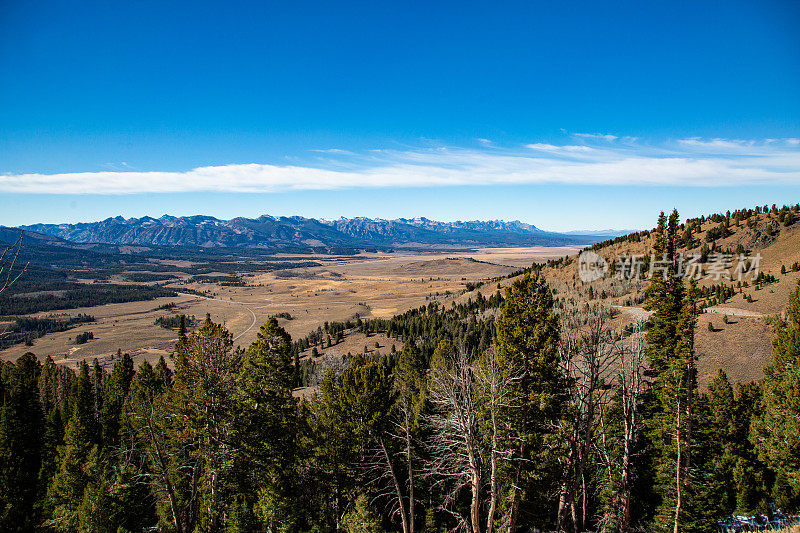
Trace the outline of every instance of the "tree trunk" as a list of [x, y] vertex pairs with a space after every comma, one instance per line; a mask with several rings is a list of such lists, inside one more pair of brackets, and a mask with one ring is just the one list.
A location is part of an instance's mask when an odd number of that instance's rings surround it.
[[676, 459], [676, 502], [673, 533], [679, 533], [679, 524], [682, 507], [682, 466], [683, 458], [682, 454], [681, 417], [681, 413], [680, 398], [677, 398], [676, 421], [677, 456]]
[[404, 533], [410, 533], [409, 529], [408, 518], [401, 490], [400, 484], [395, 472], [383, 438], [379, 438], [378, 440], [389, 470], [394, 486], [400, 512], [402, 529]]
[[520, 501], [521, 497], [519, 487], [521, 475], [521, 462], [518, 461], [515, 468], [514, 486], [512, 492], [509, 519], [509, 533], [515, 533], [516, 529], [516, 524], [518, 517]]
[[477, 459], [471, 446], [469, 446], [469, 451], [468, 455], [469, 459], [469, 464], [471, 472], [471, 480], [472, 498], [470, 510], [471, 525], [473, 533], [480, 533], [479, 513], [480, 507], [480, 476], [477, 461]]
[[340, 531], [340, 501], [341, 495], [339, 475], [338, 467], [335, 466], [334, 469], [334, 513], [334, 527], [336, 532]]
[[494, 404], [492, 404], [491, 412], [492, 430], [492, 445], [490, 453], [490, 504], [486, 520], [486, 533], [493, 533], [494, 529], [494, 523], [498, 498], [497, 454], [498, 446], [496, 411]]
[[622, 461], [622, 468], [620, 484], [620, 515], [619, 526], [621, 531], [626, 531], [630, 523], [630, 507], [631, 503], [630, 480], [630, 456], [631, 452], [630, 447], [631, 445], [627, 426], [625, 432], [624, 449]]
[[407, 410], [406, 415], [406, 456], [408, 472], [409, 497], [408, 508], [408, 519], [409, 529], [411, 533], [415, 532], [415, 506], [414, 483], [413, 466], [412, 462], [411, 443], [411, 433], [410, 429], [411, 423], [409, 414]]

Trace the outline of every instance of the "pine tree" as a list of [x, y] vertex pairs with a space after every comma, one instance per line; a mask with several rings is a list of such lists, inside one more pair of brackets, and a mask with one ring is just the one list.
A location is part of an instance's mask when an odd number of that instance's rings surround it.
[[705, 490], [708, 496], [701, 506], [707, 509], [713, 509], [715, 518], [719, 519], [732, 515], [738, 506], [734, 473], [741, 446], [737, 429], [737, 421], [739, 410], [733, 389], [724, 371], [720, 369], [714, 380], [709, 384], [704, 398], [707, 409], [699, 419], [705, 427], [702, 438], [704, 446], [707, 450], [703, 465]]
[[743, 515], [750, 515], [757, 512], [763, 514], [768, 513], [770, 501], [774, 501], [770, 495], [768, 486], [769, 482], [774, 476], [768, 469], [764, 462], [758, 458], [756, 445], [749, 439], [754, 438], [758, 439], [757, 432], [751, 432], [751, 428], [756, 427], [758, 421], [763, 415], [763, 401], [761, 387], [761, 382], [752, 382], [744, 384], [738, 383], [733, 390], [736, 403], [736, 415], [734, 419], [734, 424], [737, 461], [734, 470], [734, 477], [736, 488], [736, 514]]
[[37, 517], [34, 511], [34, 505], [39, 497], [38, 476], [41, 465], [42, 443], [42, 434], [44, 427], [44, 419], [39, 400], [38, 377], [40, 366], [34, 355], [27, 352], [17, 360], [11, 373], [11, 378], [0, 417], [0, 510], [0, 528], [4, 531], [31, 531], [37, 523]]
[[774, 324], [774, 336], [771, 362], [764, 370], [765, 375], [762, 382], [763, 413], [754, 423], [753, 438], [759, 457], [776, 472], [776, 480], [773, 496], [778, 504], [784, 510], [800, 508], [800, 285], [791, 293], [785, 318], [778, 318]]
[[396, 455], [402, 459], [405, 472], [396, 474], [403, 479], [408, 493], [398, 500], [397, 505], [405, 507], [404, 512], [407, 518], [408, 531], [415, 531], [417, 495], [415, 491], [418, 482], [415, 470], [418, 455], [417, 440], [420, 429], [420, 417], [424, 406], [426, 394], [426, 366], [421, 353], [415, 343], [407, 343], [399, 355], [397, 362], [392, 374], [394, 392], [396, 401], [392, 414], [397, 430], [389, 433], [390, 438], [393, 438], [400, 451]]
[[360, 454], [374, 453], [376, 463], [382, 474], [377, 477], [388, 480], [387, 492], [396, 501], [399, 508], [401, 530], [405, 533], [409, 533], [410, 527], [407, 507], [404, 503], [407, 495], [403, 489], [404, 482], [394, 460], [394, 452], [388, 430], [390, 426], [389, 418], [395, 398], [392, 389], [391, 378], [383, 361], [377, 361], [368, 355], [358, 354], [352, 359], [339, 377], [339, 407], [349, 433], [354, 436]]
[[153, 369], [156, 378], [160, 384], [161, 390], [171, 388], [173, 384], [173, 372], [167, 365], [163, 356], [160, 356], [159, 360]]
[[647, 291], [647, 300], [645, 308], [652, 311], [646, 336], [648, 348], [647, 353], [651, 376], [657, 376], [664, 373], [670, 361], [675, 355], [680, 336], [678, 329], [679, 317], [683, 302], [683, 281], [677, 278], [677, 258], [675, 254], [675, 230], [677, 226], [677, 212], [673, 211], [668, 220], [664, 213], [660, 214], [654, 234], [652, 274]]
[[61, 409], [53, 408], [47, 415], [42, 436], [41, 466], [38, 476], [39, 493], [37, 497], [37, 511], [41, 517], [51, 516], [52, 508], [46, 496], [49, 483], [54, 476], [58, 466], [58, 449], [63, 443], [65, 429]]
[[[169, 408], [181, 421], [170, 436], [171, 444], [180, 450], [175, 460], [191, 466], [185, 469], [185, 476], [181, 481], [186, 501], [198, 497], [198, 513], [196, 517], [199, 526], [210, 531], [216, 531], [225, 526], [224, 510], [226, 503], [226, 483], [232, 463], [233, 449], [231, 441], [233, 405], [237, 375], [241, 354], [233, 348], [232, 336], [222, 325], [213, 323], [208, 316], [200, 330], [187, 335], [186, 340], [176, 345], [174, 381]], [[185, 530], [190, 531], [191, 520], [186, 520]]]
[[371, 504], [370, 499], [366, 494], [361, 493], [356, 498], [352, 509], [346, 513], [342, 520], [342, 530], [346, 533], [382, 533], [383, 529], [381, 523], [381, 516]]
[[309, 472], [314, 490], [307, 496], [311, 506], [320, 509], [316, 525], [319, 530], [328, 531], [341, 529], [341, 520], [347, 506], [347, 497], [357, 486], [356, 462], [360, 449], [360, 443], [352, 429], [349, 419], [343, 408], [340, 379], [333, 370], [329, 370], [320, 384], [320, 391], [312, 397], [310, 407], [307, 411], [310, 428], [311, 467]]
[[59, 531], [75, 531], [80, 529], [79, 509], [83, 501], [84, 491], [91, 479], [86, 469], [92, 449], [99, 444], [97, 424], [94, 414], [94, 398], [92, 392], [93, 387], [87, 363], [82, 362], [73, 392], [72, 411], [65, 431], [64, 444], [58, 448], [58, 469], [49, 487], [47, 496], [54, 513], [48, 525]]
[[257, 497], [254, 503], [257, 515], [269, 530], [290, 529], [296, 517], [296, 511], [293, 507], [295, 481], [294, 474], [297, 431], [297, 403], [292, 394], [294, 375], [291, 338], [273, 316], [261, 327], [256, 341], [247, 348], [243, 358], [238, 380], [239, 386], [236, 398], [236, 439], [241, 450], [236, 469], [248, 472], [240, 488], [245, 502], [250, 495]]
[[98, 442], [102, 444], [101, 427], [100, 422], [105, 383], [107, 376], [99, 364], [98, 360], [95, 358], [93, 361], [91, 379], [92, 377], [92, 388], [93, 410], [94, 418], [96, 422], [97, 438]]
[[123, 407], [134, 373], [133, 361], [126, 352], [115, 364], [111, 374], [107, 380], [103, 394], [102, 406], [100, 410], [100, 418], [103, 446], [114, 448], [119, 445], [120, 425]]
[[655, 262], [651, 266], [652, 275], [647, 292], [648, 298], [647, 308], [653, 311], [647, 336], [647, 353], [650, 369], [652, 396], [656, 400], [650, 418], [650, 428], [657, 453], [655, 460], [655, 480], [661, 501], [657, 507], [653, 527], [658, 530], [669, 530], [678, 533], [687, 521], [687, 510], [691, 507], [687, 486], [691, 457], [696, 382], [694, 336], [697, 318], [695, 281], [691, 280], [688, 294], [679, 275], [676, 239], [679, 214], [674, 209], [668, 219], [661, 213], [655, 230], [654, 251]]
[[[144, 475], [152, 487], [151, 493], [157, 496], [157, 506], [164, 529], [174, 529], [179, 533], [187, 533], [193, 530], [198, 514], [196, 465], [190, 458], [179, 431], [181, 426], [175, 422], [169, 395], [148, 362], [144, 360], [134, 375], [124, 407], [124, 422], [122, 440], [131, 459], [130, 472], [126, 471], [121, 475]], [[147, 510], [133, 514], [147, 515]]]
[[548, 506], [543, 498], [551, 489], [557, 472], [557, 463], [550, 451], [556, 447], [557, 434], [556, 427], [561, 421], [569, 384], [559, 370], [559, 328], [551, 290], [537, 270], [533, 274], [527, 273], [507, 289], [500, 316], [497, 320], [495, 346], [498, 363], [504, 374], [520, 376], [513, 384], [509, 404], [515, 406], [502, 412], [502, 426], [510, 429], [505, 437], [513, 448], [511, 490], [508, 499], [510, 531], [515, 531], [518, 526], [521, 512], [528, 517], [527, 521], [545, 521], [548, 517]]

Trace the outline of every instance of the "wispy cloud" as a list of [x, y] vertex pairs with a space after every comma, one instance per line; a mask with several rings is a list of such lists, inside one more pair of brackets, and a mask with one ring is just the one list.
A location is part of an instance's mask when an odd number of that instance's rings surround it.
[[553, 183], [599, 185], [722, 186], [754, 184], [800, 184], [800, 142], [796, 139], [737, 140], [733, 139], [681, 139], [656, 145], [644, 143], [632, 138], [601, 134], [574, 134], [571, 144], [530, 143], [522, 146], [471, 149], [437, 145], [405, 150], [371, 150], [360, 154], [341, 150], [322, 150], [326, 158], [307, 165], [242, 164], [202, 167], [182, 172], [116, 170], [112, 171], [50, 174], [0, 174], [0, 193], [81, 194], [126, 194], [144, 192], [186, 192], [209, 191], [250, 193], [355, 188], [455, 186], [462, 185], [536, 184]]
[[329, 148], [327, 149], [313, 149], [312, 151], [316, 152], [332, 154], [347, 154], [349, 155], [354, 153], [347, 150], [346, 150], [335, 148]]
[[610, 134], [590, 133], [574, 133], [573, 136], [580, 138], [596, 140], [601, 140], [609, 142], [612, 142], [618, 139], [618, 136]]

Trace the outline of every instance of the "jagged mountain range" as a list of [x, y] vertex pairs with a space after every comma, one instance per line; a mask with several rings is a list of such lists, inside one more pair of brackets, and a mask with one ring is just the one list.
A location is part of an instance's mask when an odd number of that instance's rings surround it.
[[25, 230], [60, 238], [75, 243], [101, 243], [119, 245], [160, 246], [241, 247], [281, 249], [314, 249], [378, 247], [408, 248], [549, 245], [589, 244], [607, 238], [608, 233], [588, 234], [566, 234], [543, 231], [532, 225], [517, 221], [489, 221], [441, 222], [423, 218], [386, 220], [382, 219], [358, 218], [329, 220], [299, 217], [276, 217], [264, 215], [254, 219], [239, 217], [227, 221], [203, 215], [180, 217], [165, 215], [159, 218], [146, 217], [126, 219], [120, 216], [97, 222], [70, 224], [38, 224], [23, 226]]

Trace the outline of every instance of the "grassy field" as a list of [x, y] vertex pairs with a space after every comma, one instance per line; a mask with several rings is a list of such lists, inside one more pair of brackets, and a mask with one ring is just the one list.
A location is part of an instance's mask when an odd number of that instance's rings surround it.
[[[137, 364], [144, 359], [155, 361], [162, 355], [169, 354], [177, 336], [174, 330], [165, 329], [155, 324], [156, 318], [184, 313], [202, 320], [208, 312], [214, 321], [223, 322], [234, 335], [237, 345], [246, 346], [255, 339], [260, 325], [273, 315], [287, 312], [292, 318], [278, 320], [294, 338], [302, 337], [328, 321], [342, 321], [355, 317], [389, 317], [434, 300], [445, 303], [459, 297], [468, 282], [484, 281], [507, 275], [532, 263], [576, 252], [577, 248], [503, 248], [454, 253], [367, 253], [356, 256], [325, 256], [313, 257], [321, 266], [269, 272], [248, 272], [246, 262], [239, 273], [246, 286], [224, 286], [218, 283], [187, 283], [189, 276], [168, 285], [179, 291], [189, 289], [207, 292], [207, 298], [188, 294], [148, 301], [106, 305], [62, 311], [71, 315], [86, 313], [93, 315], [96, 321], [65, 332], [49, 334], [34, 341], [33, 346], [19, 344], [0, 352], [2, 359], [11, 360], [30, 350], [42, 359], [50, 354], [59, 363], [74, 367], [80, 360], [97, 358], [103, 364], [111, 364], [113, 355], [120, 349], [131, 354]], [[332, 349], [337, 353], [362, 351], [365, 341], [356, 335]], [[75, 336], [84, 331], [92, 331], [94, 339], [83, 345], [75, 345]], [[307, 256], [288, 256], [284, 259], [311, 259]], [[156, 309], [166, 304], [175, 304], [172, 309]], [[369, 338], [370, 347], [382, 339]], [[118, 281], [123, 282], [126, 273], [121, 273]], [[187, 266], [175, 263], [176, 269]]]
[[[177, 333], [154, 324], [156, 318], [179, 314], [193, 315], [201, 321], [208, 312], [214, 321], [225, 323], [239, 345], [246, 346], [255, 339], [260, 325], [270, 316], [288, 313], [292, 319], [280, 318], [280, 322], [295, 339], [303, 337], [327, 321], [345, 321], [356, 316], [386, 318], [433, 301], [445, 304], [475, 297], [475, 291], [465, 292], [468, 283], [493, 281], [476, 290], [487, 296], [512, 282], [514, 278], [497, 280], [531, 264], [578, 253], [579, 247], [536, 248], [487, 248], [462, 252], [421, 253], [405, 251], [392, 253], [365, 253], [355, 256], [321, 256], [287, 255], [272, 259], [291, 261], [315, 261], [318, 266], [264, 272], [242, 260], [235, 273], [243, 286], [199, 282], [198, 278], [182, 274], [169, 286], [180, 292], [189, 289], [206, 293], [206, 297], [187, 294], [145, 302], [114, 304], [64, 311], [69, 314], [86, 313], [96, 316], [97, 322], [37, 339], [31, 348], [20, 344], [0, 352], [0, 358], [13, 359], [30, 350], [42, 358], [49, 355], [62, 364], [75, 365], [79, 360], [96, 358], [108, 364], [118, 348], [131, 354], [137, 362], [170, 354]], [[766, 239], [744, 224], [716, 243], [721, 249], [735, 249], [740, 243], [761, 256], [761, 272], [777, 276], [777, 280], [756, 291], [752, 285], [742, 289], [727, 301], [711, 307], [699, 317], [696, 338], [700, 385], [705, 386], [722, 367], [733, 381], [747, 381], [760, 378], [771, 351], [771, 330], [765, 318], [784, 312], [789, 295], [800, 279], [800, 272], [793, 272], [790, 265], [800, 260], [800, 224], [780, 228], [779, 234]], [[592, 301], [618, 307], [621, 311], [613, 321], [618, 328], [646, 314], [640, 304], [646, 281], [599, 281], [590, 286], [578, 280], [576, 262], [543, 271], [560, 296], [578, 302]], [[623, 254], [644, 254], [652, 244], [647, 237], [640, 242], [623, 242], [602, 248], [601, 254], [611, 262]], [[360, 352], [367, 345], [388, 343], [388, 339], [366, 339], [355, 333], [338, 345], [324, 350], [334, 355]], [[75, 346], [74, 337], [82, 331], [92, 331], [95, 340]], [[163, 260], [159, 264], [174, 267], [176, 271], [192, 266], [192, 262]], [[718, 225], [708, 221], [696, 238], [705, 243], [704, 233]], [[111, 281], [125, 283], [125, 271]], [[155, 308], [170, 303], [175, 306], [168, 310]], [[701, 280], [701, 286], [711, 285], [713, 280]], [[780, 274], [781, 266], [787, 267], [787, 273]], [[763, 214], [762, 226], [769, 221]]]

